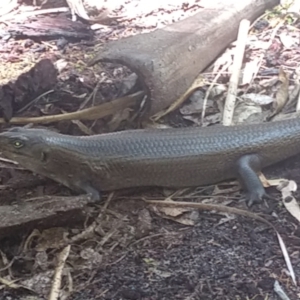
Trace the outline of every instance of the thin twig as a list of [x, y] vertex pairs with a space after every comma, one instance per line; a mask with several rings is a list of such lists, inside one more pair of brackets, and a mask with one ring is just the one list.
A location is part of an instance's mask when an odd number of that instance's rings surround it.
[[[144, 94], [142, 90], [131, 95], [116, 99], [110, 102], [105, 103], [92, 107], [78, 111], [69, 113], [54, 115], [38, 117], [14, 117], [7, 123], [12, 124], [30, 124], [28, 123], [37, 124], [44, 124], [66, 120], [93, 120], [102, 118], [113, 114], [121, 109], [125, 108], [132, 105], [136, 103], [143, 98]], [[0, 124], [7, 124], [4, 118], [0, 118]]]
[[59, 253], [58, 258], [58, 264], [56, 268], [54, 277], [50, 293], [48, 300], [55, 300], [59, 299], [60, 289], [61, 286], [62, 272], [65, 265], [65, 263], [69, 255], [71, 247], [72, 246], [68, 245]]
[[223, 125], [228, 126], [232, 124], [233, 117], [235, 105], [238, 85], [240, 72], [242, 65], [247, 38], [249, 28], [250, 24], [250, 21], [243, 19], [240, 23], [238, 36], [234, 59], [233, 64], [233, 69], [229, 84], [227, 97], [225, 103], [223, 117]]

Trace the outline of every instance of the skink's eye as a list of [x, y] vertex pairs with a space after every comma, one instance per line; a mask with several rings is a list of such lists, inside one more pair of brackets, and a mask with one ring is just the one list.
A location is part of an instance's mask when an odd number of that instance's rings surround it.
[[15, 141], [13, 141], [13, 144], [15, 148], [19, 148], [23, 147], [24, 144], [22, 144], [24, 143], [18, 140]]

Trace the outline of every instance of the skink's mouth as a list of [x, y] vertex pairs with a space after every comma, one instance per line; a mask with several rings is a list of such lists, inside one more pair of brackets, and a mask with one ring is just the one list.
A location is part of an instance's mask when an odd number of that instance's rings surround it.
[[30, 158], [31, 156], [32, 155], [27, 155], [26, 152], [22, 153], [15, 151], [12, 148], [8, 149], [3, 149], [3, 147], [1, 151], [0, 149], [0, 156], [3, 158], [10, 160], [18, 161], [19, 158], [26, 159]]

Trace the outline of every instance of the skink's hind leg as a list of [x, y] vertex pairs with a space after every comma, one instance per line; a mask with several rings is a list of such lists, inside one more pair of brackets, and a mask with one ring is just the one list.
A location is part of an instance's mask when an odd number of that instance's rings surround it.
[[248, 206], [251, 206], [255, 203], [259, 203], [265, 198], [271, 198], [267, 194], [257, 174], [261, 169], [261, 164], [259, 156], [255, 154], [248, 154], [250, 155], [245, 155], [240, 158], [237, 162], [237, 171], [239, 179], [243, 187], [246, 191], [247, 195], [246, 194], [247, 202]]

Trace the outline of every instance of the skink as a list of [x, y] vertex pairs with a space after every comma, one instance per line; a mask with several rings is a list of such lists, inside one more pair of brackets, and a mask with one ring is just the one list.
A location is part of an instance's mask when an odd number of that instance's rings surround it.
[[227, 127], [219, 126], [200, 128], [133, 130], [83, 137], [64, 135], [44, 129], [13, 128], [0, 134], [0, 149], [1, 155], [18, 162], [21, 166], [34, 172], [51, 178], [74, 190], [90, 194], [94, 200], [100, 199], [100, 192], [131, 187], [147, 186], [186, 187], [212, 184], [232, 178], [238, 178], [246, 191], [249, 206], [267, 196], [257, 174], [263, 168], [300, 153], [300, 118], [286, 120], [259, 124], [251, 124]]

